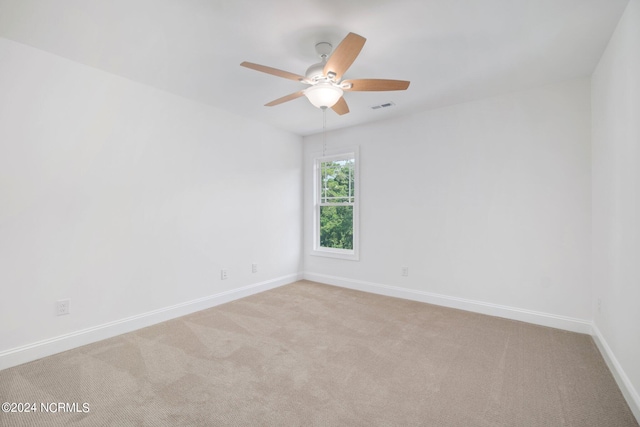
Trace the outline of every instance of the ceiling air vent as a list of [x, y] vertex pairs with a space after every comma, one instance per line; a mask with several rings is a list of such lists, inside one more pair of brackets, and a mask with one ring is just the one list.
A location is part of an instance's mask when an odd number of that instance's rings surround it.
[[371, 109], [375, 110], [379, 109], [388, 108], [396, 105], [395, 104], [395, 103], [390, 101], [390, 102], [385, 103], [383, 104], [372, 106]]

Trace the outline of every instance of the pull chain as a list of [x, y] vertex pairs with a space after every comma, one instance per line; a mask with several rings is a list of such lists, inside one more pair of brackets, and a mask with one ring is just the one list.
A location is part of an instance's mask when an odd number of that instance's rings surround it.
[[323, 115], [323, 147], [322, 154], [324, 158], [326, 155], [326, 112], [327, 108], [325, 106], [323, 109], [322, 107]]

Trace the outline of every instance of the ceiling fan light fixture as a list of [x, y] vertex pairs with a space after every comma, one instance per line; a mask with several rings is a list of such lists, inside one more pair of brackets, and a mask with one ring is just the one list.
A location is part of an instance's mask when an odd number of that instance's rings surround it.
[[349, 108], [343, 96], [344, 91], [387, 91], [406, 90], [411, 82], [407, 81], [383, 79], [359, 79], [342, 81], [342, 77], [349, 68], [359, 54], [367, 39], [355, 33], [349, 33], [332, 53], [332, 44], [325, 42], [316, 43], [316, 51], [321, 58], [321, 62], [313, 65], [307, 69], [305, 76], [250, 62], [241, 62], [241, 66], [272, 75], [308, 84], [310, 87], [282, 97], [268, 103], [264, 106], [272, 107], [301, 97], [306, 96], [315, 107], [325, 110], [330, 107], [337, 115], [343, 115], [349, 112]]
[[330, 108], [334, 106], [343, 95], [343, 90], [340, 88], [327, 83], [320, 83], [305, 89], [304, 94], [315, 107], [320, 108]]

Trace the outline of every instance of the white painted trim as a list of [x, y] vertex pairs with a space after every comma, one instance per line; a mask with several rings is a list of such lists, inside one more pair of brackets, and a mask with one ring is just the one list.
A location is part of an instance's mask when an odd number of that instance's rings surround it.
[[592, 322], [588, 320], [575, 318], [513, 307], [433, 293], [393, 286], [308, 272], [303, 274], [306, 280], [377, 294], [416, 301], [499, 317], [575, 332], [592, 335]]
[[0, 352], [0, 370], [15, 366], [81, 346], [109, 338], [182, 316], [275, 288], [301, 280], [303, 276], [300, 272], [226, 291], [201, 298], [185, 302], [95, 326]]
[[615, 356], [612, 350], [597, 326], [593, 323], [593, 337], [596, 344], [606, 363], [613, 375], [615, 380], [637, 421], [640, 423], [640, 395], [633, 385], [629, 378]]
[[[311, 169], [313, 172], [312, 180], [314, 184], [313, 201], [312, 231], [313, 239], [310, 255], [354, 261], [359, 261], [359, 228], [360, 184], [359, 172], [360, 168], [360, 150], [359, 146], [340, 148], [322, 153], [313, 153], [313, 166]], [[323, 162], [350, 158], [351, 157], [355, 159], [354, 172], [354, 192], [353, 215], [353, 250], [349, 250], [325, 248], [320, 247], [320, 225], [319, 214], [320, 206], [321, 183], [319, 178], [320, 174], [320, 164]]]

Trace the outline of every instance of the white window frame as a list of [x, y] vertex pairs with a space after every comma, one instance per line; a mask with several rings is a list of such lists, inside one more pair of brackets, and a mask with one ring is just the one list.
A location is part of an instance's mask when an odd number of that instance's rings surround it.
[[[359, 261], [359, 200], [360, 196], [359, 179], [359, 151], [357, 147], [348, 150], [337, 152], [314, 158], [313, 172], [314, 190], [313, 205], [314, 203], [313, 216], [313, 244], [312, 255], [348, 260]], [[353, 249], [341, 249], [320, 247], [320, 207], [328, 205], [321, 203], [321, 189], [322, 185], [321, 174], [321, 163], [347, 159], [354, 159], [354, 191], [353, 204], [346, 204], [353, 206]]]

